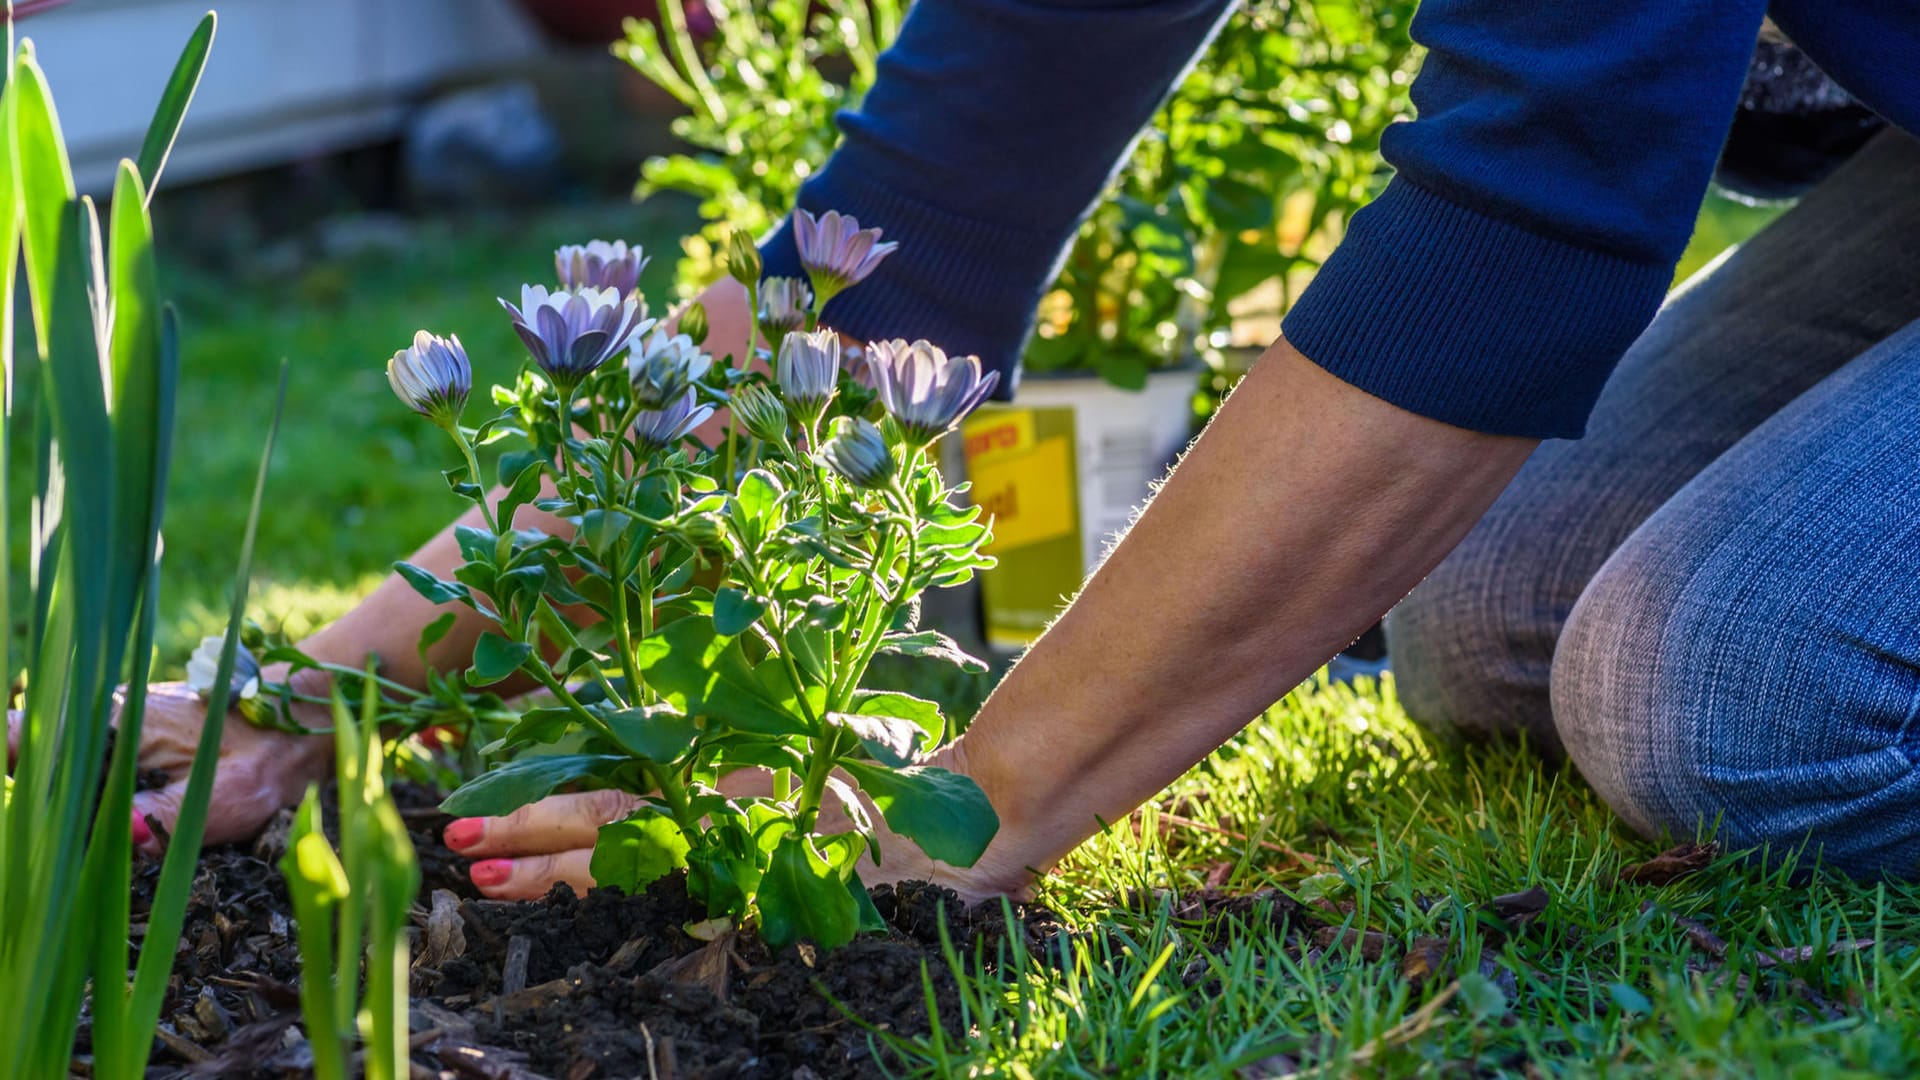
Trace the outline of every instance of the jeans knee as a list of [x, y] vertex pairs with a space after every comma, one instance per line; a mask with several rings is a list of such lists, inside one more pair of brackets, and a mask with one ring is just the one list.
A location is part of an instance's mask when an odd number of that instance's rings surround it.
[[1386, 621], [1386, 637], [1399, 698], [1410, 717], [1436, 732], [1476, 739], [1525, 736], [1534, 748], [1552, 757], [1560, 753], [1551, 721], [1548, 687], [1552, 646], [1558, 625], [1523, 593], [1526, 576], [1499, 553], [1477, 544], [1472, 536], [1391, 611]]
[[1571, 614], [1557, 648], [1551, 679], [1552, 710], [1561, 741], [1582, 776], [1624, 821], [1642, 834], [1687, 837], [1710, 832], [1730, 850], [1765, 848], [1777, 856], [1793, 850], [1854, 875], [1912, 877], [1920, 868], [1920, 775], [1911, 738], [1920, 695], [1911, 671], [1855, 680], [1856, 693], [1835, 695], [1836, 669], [1859, 665], [1856, 648], [1797, 599], [1807, 593], [1785, 583], [1728, 578], [1729, 563], [1675, 559], [1636, 536], [1601, 570]]

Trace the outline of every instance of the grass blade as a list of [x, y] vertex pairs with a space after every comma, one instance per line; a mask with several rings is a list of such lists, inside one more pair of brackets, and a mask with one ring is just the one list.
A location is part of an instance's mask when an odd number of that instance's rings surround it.
[[[182, 927], [186, 899], [197, 865], [227, 708], [230, 683], [237, 653], [265, 488], [285, 401], [288, 369], [283, 361], [278, 390], [242, 542], [230, 617], [215, 681], [209, 696], [207, 715], [175, 829], [164, 862], [149, 922], [150, 940], [175, 941]], [[170, 950], [143, 950], [134, 985], [128, 1020], [133, 1030], [146, 1031], [156, 1024], [174, 959]]]
[[150, 200], [175, 141], [186, 111], [196, 91], [211, 48], [217, 25], [217, 15], [210, 10], [204, 16], [189, 39], [172, 72], [148, 129], [138, 159], [139, 174], [146, 178], [148, 186], [143, 201]]

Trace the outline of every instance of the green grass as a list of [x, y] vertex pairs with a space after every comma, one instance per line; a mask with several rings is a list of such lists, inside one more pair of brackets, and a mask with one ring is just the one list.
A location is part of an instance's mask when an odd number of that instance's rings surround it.
[[[1068, 918], [1078, 933], [1052, 962], [1003, 956], [1008, 976], [965, 975], [969, 1039], [913, 1043], [923, 1075], [947, 1077], [1222, 1077], [1386, 1075], [1833, 1076], [1904, 1075], [1920, 1068], [1920, 889], [1857, 884], [1822, 874], [1797, 882], [1790, 852], [1766, 860], [1724, 855], [1703, 871], [1662, 887], [1620, 882], [1619, 870], [1662, 849], [1627, 833], [1586, 786], [1515, 749], [1443, 750], [1430, 745], [1400, 710], [1386, 687], [1311, 686], [1281, 704], [1126, 824], [1086, 844], [1045, 885], [1041, 900]], [[1218, 892], [1244, 896], [1263, 889], [1321, 904], [1312, 914], [1331, 925], [1383, 934], [1384, 956], [1369, 961], [1349, 947], [1315, 948], [1311, 930], [1262, 918], [1204, 916], [1191, 903], [1212, 878]], [[1501, 920], [1490, 901], [1537, 886], [1547, 891], [1546, 910], [1528, 922]], [[1445, 942], [1438, 974], [1416, 983], [1402, 971], [1411, 944]], [[1727, 943], [1724, 963], [1691, 942], [1675, 915], [1702, 923]], [[1816, 958], [1760, 968], [1760, 951], [1816, 945]]]
[[439, 472], [456, 464], [457, 453], [444, 435], [400, 405], [386, 383], [384, 363], [421, 328], [460, 335], [475, 364], [475, 401], [487, 408], [487, 388], [516, 371], [525, 353], [495, 297], [517, 298], [522, 282], [549, 282], [554, 247], [595, 237], [625, 238], [657, 253], [646, 280], [656, 310], [663, 308], [679, 236], [693, 221], [683, 205], [662, 201], [637, 207], [624, 203], [496, 216], [419, 220], [402, 250], [315, 261], [282, 276], [222, 275], [172, 265], [166, 285], [181, 308], [184, 350], [175, 463], [166, 523], [167, 591], [161, 645], [162, 670], [177, 670], [200, 637], [224, 625], [227, 587], [281, 357], [291, 362], [287, 417], [270, 479], [250, 614], [264, 625], [299, 637], [340, 614], [384, 576], [391, 564], [446, 525], [459, 508]]

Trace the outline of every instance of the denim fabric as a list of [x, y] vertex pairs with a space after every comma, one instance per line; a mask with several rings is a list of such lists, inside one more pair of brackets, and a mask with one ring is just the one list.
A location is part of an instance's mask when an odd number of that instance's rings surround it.
[[1920, 705], [1920, 141], [1889, 131], [1711, 274], [1674, 296], [1627, 356], [1600, 399], [1586, 440], [1544, 444], [1469, 538], [1388, 619], [1388, 641], [1401, 695], [1412, 716], [1469, 736], [1523, 735], [1550, 757], [1565, 753], [1624, 819], [1639, 830], [1689, 833], [1718, 821], [1722, 840], [1736, 845], [1812, 843], [1843, 870], [1909, 875], [1920, 867], [1920, 732], [1912, 724]]

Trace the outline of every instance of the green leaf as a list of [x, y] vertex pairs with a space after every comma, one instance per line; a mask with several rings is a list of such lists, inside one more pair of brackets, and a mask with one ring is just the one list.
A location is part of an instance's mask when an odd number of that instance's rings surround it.
[[607, 711], [600, 714], [620, 745], [629, 752], [657, 763], [671, 763], [687, 753], [700, 732], [694, 720], [670, 705], [655, 705], [619, 711]]
[[466, 587], [459, 584], [443, 581], [424, 569], [406, 562], [397, 562], [393, 569], [413, 587], [416, 592], [436, 605], [454, 602], [470, 602], [471, 595]]
[[540, 464], [542, 459], [535, 450], [518, 450], [502, 454], [497, 464], [497, 473], [498, 483], [504, 487], [512, 487], [525, 471]]
[[473, 663], [469, 673], [469, 681], [472, 685], [483, 686], [498, 682], [514, 674], [533, 653], [533, 648], [529, 643], [512, 641], [499, 635], [489, 632], [481, 635], [475, 645]]
[[985, 794], [971, 778], [934, 767], [916, 766], [894, 770], [870, 763], [848, 760], [840, 763], [873, 801], [891, 829], [915, 841], [930, 858], [958, 867], [969, 867], [977, 861], [998, 830], [999, 820]]
[[869, 755], [882, 764], [894, 768], [906, 767], [914, 760], [923, 732], [913, 721], [889, 716], [840, 713], [828, 713], [827, 720], [830, 725], [850, 730], [858, 737]]
[[758, 551], [766, 537], [781, 525], [778, 516], [779, 505], [785, 494], [778, 480], [763, 469], [753, 469], [743, 477], [730, 506], [731, 516], [742, 541], [749, 551]]
[[713, 620], [716, 631], [721, 635], [734, 636], [750, 628], [766, 612], [767, 601], [731, 586], [721, 588], [714, 597]]
[[493, 533], [485, 528], [463, 525], [456, 525], [455, 530], [456, 541], [462, 556], [465, 560], [490, 565], [494, 562], [499, 538]]
[[717, 636], [710, 619], [694, 617], [680, 619], [636, 645], [637, 663], [647, 674], [647, 683], [664, 694], [690, 716], [707, 715], [741, 730], [770, 735], [803, 735], [812, 733], [804, 719], [773, 698], [763, 685], [734, 637]]
[[472, 779], [451, 793], [441, 804], [442, 812], [458, 817], [481, 816], [502, 816], [549, 795], [562, 785], [584, 779], [601, 777], [631, 760], [620, 755], [572, 754], [523, 757]]
[[552, 707], [528, 709], [503, 736], [481, 749], [484, 754], [497, 754], [512, 747], [532, 743], [549, 744], [558, 740], [582, 720], [572, 708]]
[[879, 652], [938, 660], [955, 665], [968, 674], [985, 674], [990, 666], [984, 661], [966, 652], [948, 635], [935, 630], [924, 630], [914, 633], [892, 634], [885, 637]]
[[421, 629], [417, 647], [419, 654], [424, 663], [431, 648], [444, 639], [456, 621], [456, 613], [447, 611]]
[[[147, 940], [157, 943], [177, 941], [183, 924], [186, 900], [196, 873], [224, 727], [229, 687], [249, 590], [254, 550], [270, 467], [284, 408], [289, 367], [282, 362], [275, 405], [257, 470], [251, 505], [242, 539], [227, 633], [186, 791], [164, 861], [149, 918]], [[143, 949], [130, 1004], [130, 1032], [151, 1032], [156, 1024], [172, 972], [172, 948]]]
[[1627, 984], [1616, 982], [1609, 985], [1609, 992], [1614, 1001], [1626, 1012], [1639, 1015], [1649, 1015], [1653, 1010], [1652, 1003], [1641, 991]]
[[865, 716], [897, 718], [912, 723], [925, 737], [922, 746], [931, 747], [937, 745], [944, 736], [946, 728], [945, 720], [936, 703], [901, 692], [860, 690], [854, 693], [854, 712]]
[[217, 22], [216, 15], [210, 11], [200, 21], [176, 63], [148, 128], [138, 160], [138, 168], [149, 184], [148, 199], [156, 186], [201, 76], [214, 38]]
[[770, 865], [759, 884], [758, 905], [760, 909], [762, 935], [770, 948], [781, 949], [807, 938], [822, 948], [833, 949], [850, 942], [859, 929], [860, 913], [846, 883], [822, 855], [815, 850], [811, 838], [802, 834], [789, 834], [775, 847]]
[[857, 873], [853, 873], [848, 878], [845, 884], [855, 903], [858, 921], [858, 931], [863, 932], [885, 933], [891, 929], [876, 907], [868, 890], [862, 882]]
[[630, 894], [637, 894], [649, 884], [676, 869], [686, 867], [690, 845], [680, 826], [668, 816], [651, 807], [645, 807], [629, 818], [600, 827], [590, 861], [590, 872], [598, 886], [620, 888]]

